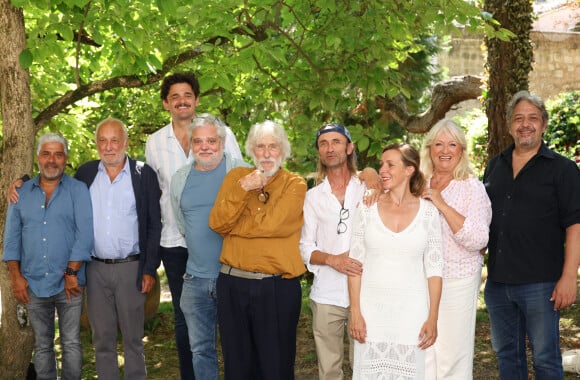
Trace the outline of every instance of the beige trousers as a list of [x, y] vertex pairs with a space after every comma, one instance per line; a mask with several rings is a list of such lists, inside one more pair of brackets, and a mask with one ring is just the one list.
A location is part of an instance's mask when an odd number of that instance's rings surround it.
[[[311, 300], [310, 303], [313, 316], [312, 324], [318, 360], [319, 380], [342, 380], [344, 376], [342, 368], [344, 357], [344, 337], [345, 331], [348, 327], [349, 313], [349, 308], [317, 303]], [[353, 353], [354, 345], [351, 337], [346, 330], [349, 341], [349, 360], [351, 367], [353, 362]]]

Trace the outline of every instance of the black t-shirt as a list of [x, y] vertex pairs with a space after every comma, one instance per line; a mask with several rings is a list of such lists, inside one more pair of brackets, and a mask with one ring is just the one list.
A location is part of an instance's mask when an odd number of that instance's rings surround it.
[[550, 150], [543, 143], [538, 152], [513, 179], [512, 159], [513, 145], [492, 159], [486, 168], [483, 180], [486, 190], [491, 201], [493, 214], [490, 229], [488, 268], [488, 278], [499, 283], [519, 284], [557, 281], [561, 276], [564, 260], [565, 229], [574, 224], [580, 223], [580, 172], [574, 162]]

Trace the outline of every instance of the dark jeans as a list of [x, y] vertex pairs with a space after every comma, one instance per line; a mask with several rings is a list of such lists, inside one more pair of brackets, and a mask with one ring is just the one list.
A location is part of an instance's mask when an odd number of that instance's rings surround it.
[[293, 380], [296, 349], [296, 333], [301, 307], [301, 290], [299, 278], [283, 279], [279, 276], [261, 279], [246, 279], [220, 273], [217, 283], [218, 317], [222, 349], [224, 358], [225, 378], [229, 380]]
[[181, 380], [188, 380], [194, 379], [194, 374], [192, 362], [192, 353], [190, 348], [188, 331], [185, 319], [180, 306], [181, 297], [183, 285], [183, 276], [185, 273], [188, 256], [187, 248], [183, 247], [174, 247], [172, 248], [160, 247], [160, 254], [168, 281], [171, 294], [174, 311], [174, 325], [176, 343], [179, 361]]
[[487, 280], [484, 295], [490, 318], [492, 346], [498, 358], [500, 376], [501, 380], [528, 380], [528, 375], [526, 353], [526, 334], [532, 348], [535, 376], [536, 380], [558, 380], [563, 379], [562, 359], [559, 344], [559, 324], [560, 312], [553, 310], [553, 303], [550, 298], [556, 283], [505, 284]]

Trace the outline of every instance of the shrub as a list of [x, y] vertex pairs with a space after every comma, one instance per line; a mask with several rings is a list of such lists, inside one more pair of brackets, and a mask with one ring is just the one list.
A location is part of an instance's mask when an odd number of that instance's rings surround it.
[[570, 158], [575, 159], [577, 163], [580, 163], [580, 91], [574, 91], [561, 94], [555, 98], [546, 102], [546, 106], [550, 116], [546, 132], [544, 138], [549, 147]]

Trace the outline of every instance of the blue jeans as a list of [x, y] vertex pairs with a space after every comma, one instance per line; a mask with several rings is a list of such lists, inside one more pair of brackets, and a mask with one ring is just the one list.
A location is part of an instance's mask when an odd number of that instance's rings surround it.
[[216, 346], [217, 326], [217, 305], [216, 282], [216, 278], [204, 278], [194, 277], [186, 273], [184, 276], [183, 288], [180, 305], [188, 327], [189, 338], [192, 354], [192, 360], [195, 376], [199, 379], [209, 380], [218, 379], [218, 366]]
[[183, 282], [188, 256], [187, 248], [183, 247], [174, 247], [172, 248], [160, 247], [160, 254], [168, 281], [171, 294], [174, 313], [174, 330], [180, 369], [180, 375], [182, 380], [194, 380], [194, 374], [192, 364], [192, 355], [189, 342], [188, 331], [186, 322], [180, 306]]
[[526, 343], [525, 339], [527, 334], [532, 350], [535, 375], [537, 380], [563, 380], [563, 371], [561, 354], [559, 344], [559, 326], [560, 312], [553, 310], [553, 302], [549, 301], [556, 283], [507, 284], [499, 283], [488, 280], [485, 287], [484, 296], [491, 323], [492, 346], [497, 355], [500, 375], [500, 379], [513, 380], [528, 380], [526, 353]]
[[50, 297], [38, 297], [28, 288], [30, 300], [27, 306], [30, 322], [35, 336], [34, 355], [35, 368], [38, 380], [57, 380], [57, 371], [54, 347], [55, 329], [55, 308], [58, 314], [59, 333], [62, 350], [62, 363], [61, 380], [81, 380], [82, 362], [82, 350], [80, 336], [80, 321], [83, 299], [82, 295], [67, 300], [64, 290], [60, 293]]

